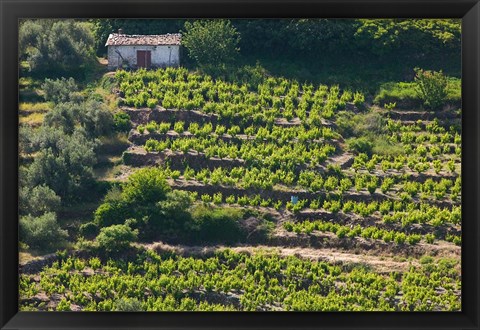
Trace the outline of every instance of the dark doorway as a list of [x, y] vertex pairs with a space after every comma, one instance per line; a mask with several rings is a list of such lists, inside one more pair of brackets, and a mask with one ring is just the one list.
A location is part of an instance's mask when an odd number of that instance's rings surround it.
[[149, 68], [151, 65], [151, 51], [138, 50], [137, 53], [137, 65], [138, 67]]

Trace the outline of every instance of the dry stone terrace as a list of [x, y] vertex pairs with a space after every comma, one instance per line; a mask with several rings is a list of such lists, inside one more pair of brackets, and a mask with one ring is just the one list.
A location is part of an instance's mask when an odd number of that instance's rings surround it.
[[[35, 41], [22, 48], [20, 90], [20, 174], [25, 174], [19, 194], [20, 207], [19, 309], [26, 311], [462, 311], [462, 123], [460, 67], [444, 60], [453, 59], [460, 41], [461, 21], [449, 20], [347, 20], [353, 23], [305, 19], [263, 23], [229, 20], [92, 20], [88, 22], [25, 22], [25, 34], [49, 34], [49, 26], [61, 26], [93, 32], [92, 63], [81, 61], [79, 78], [53, 78], [34, 63], [51, 58], [52, 51], [35, 59]], [[221, 32], [222, 40], [207, 43], [208, 51], [235, 39], [238, 31], [240, 52], [224, 65], [216, 59], [214, 67], [199, 52], [209, 29]], [[419, 37], [427, 51], [383, 52], [373, 31], [383, 31], [388, 39], [397, 23], [402, 27], [391, 41], [392, 50]], [[300, 32], [326, 26], [332, 35], [322, 35], [335, 58], [307, 54], [319, 40]], [[252, 37], [260, 30], [271, 37], [272, 58], [257, 48]], [[342, 48], [332, 36], [339, 32], [345, 36], [356, 31]], [[424, 61], [441, 72], [418, 69]], [[273, 51], [278, 35], [283, 51]], [[356, 47], [364, 49], [355, 57], [340, 54], [354, 54]], [[105, 57], [89, 67], [102, 51]], [[195, 30], [204, 34], [195, 41]]]
[[[238, 133], [234, 136], [227, 134], [217, 134], [214, 129], [221, 124], [227, 129], [233, 125], [237, 125], [243, 129], [249, 126], [257, 128], [263, 126], [262, 121], [257, 121], [250, 115], [241, 114], [225, 117], [221, 114], [205, 112], [201, 107], [192, 110], [170, 108], [165, 109], [160, 101], [153, 109], [138, 107], [123, 107], [122, 111], [128, 113], [132, 122], [132, 130], [128, 136], [132, 145], [124, 154], [123, 159], [126, 165], [135, 167], [152, 166], [168, 166], [170, 170], [180, 171], [180, 178], [169, 182], [176, 189], [194, 192], [199, 196], [221, 194], [224, 204], [227, 196], [248, 196], [252, 198], [257, 195], [263, 200], [282, 201], [284, 207], [293, 195], [302, 200], [329, 199], [331, 194], [326, 189], [319, 192], [312, 192], [295, 188], [295, 184], [275, 186], [271, 189], [252, 188], [244, 189], [223, 184], [206, 184], [193, 178], [187, 180], [183, 179], [183, 170], [187, 167], [197, 171], [207, 169], [212, 172], [219, 168], [229, 171], [238, 167], [251, 168], [252, 164], [240, 158], [208, 156], [202, 151], [193, 149], [183, 151], [168, 149], [147, 152], [144, 148], [148, 140], [163, 141], [172, 141], [179, 139], [199, 140], [204, 138], [188, 131], [191, 124], [198, 124], [200, 128], [206, 124], [212, 124], [212, 132], [206, 136], [210, 139], [217, 139], [226, 143], [241, 146], [247, 141], [255, 143], [255, 129], [252, 135]], [[342, 175], [354, 181], [357, 176], [377, 177], [380, 183], [389, 178], [394, 178], [397, 183], [392, 185], [386, 194], [381, 192], [379, 185], [372, 194], [364, 188], [357, 191], [354, 186], [340, 193], [342, 200], [368, 204], [373, 202], [400, 201], [405, 182], [418, 182], [421, 187], [433, 181], [436, 185], [445, 180], [449, 180], [454, 183], [460, 173], [443, 170], [439, 173], [435, 172], [431, 166], [427, 171], [418, 172], [408, 167], [406, 162], [401, 170], [389, 169], [381, 169], [378, 162], [373, 171], [362, 168], [353, 168], [356, 154], [349, 151], [344, 137], [340, 135], [332, 139], [306, 141], [311, 144], [326, 143], [334, 145], [336, 150], [335, 154], [328, 156], [323, 164], [317, 165], [312, 169], [326, 178], [331, 165], [340, 170]], [[413, 133], [418, 135], [436, 120], [448, 126], [459, 119], [459, 112], [451, 111], [436, 113], [417, 110], [387, 110], [377, 106], [369, 109], [369, 105], [355, 105], [348, 100], [343, 107], [347, 111], [362, 114], [361, 107], [383, 114], [383, 118], [397, 121], [401, 126], [410, 127]], [[281, 117], [285, 109], [281, 106], [272, 122], [274, 126], [311, 128], [317, 125], [330, 128], [334, 132], [338, 131], [335, 116], [327, 119], [321, 116], [317, 124], [310, 123], [308, 118], [316, 112], [315, 108], [306, 109], [303, 119], [294, 116], [289, 120]], [[444, 240], [447, 235], [460, 235], [459, 227], [445, 224], [444, 228], [425, 223], [409, 227], [413, 233], [425, 234], [435, 232]], [[417, 194], [409, 199], [415, 203], [426, 203], [441, 209], [451, 210], [459, 202], [451, 200], [448, 194], [443, 197], [422, 199]], [[329, 211], [308, 209], [308, 203], [301, 212], [296, 214], [293, 219], [328, 218]], [[400, 231], [407, 230], [398, 224], [383, 224], [383, 216], [365, 217], [363, 223], [369, 223], [380, 228], [393, 228]], [[164, 133], [144, 130], [146, 126], [151, 122], [160, 123], [171, 123], [170, 129]], [[347, 216], [342, 221], [342, 213], [336, 213], [330, 220], [352, 225], [355, 221], [361, 221], [363, 217]], [[292, 168], [296, 175], [310, 169], [306, 164], [299, 164]], [[442, 159], [442, 155], [434, 156], [428, 154], [424, 160], [428, 164], [437, 159]], [[450, 158], [455, 159], [454, 153], [458, 145], [451, 143], [449, 147]], [[178, 121], [183, 123], [182, 131], [175, 132], [173, 128]], [[120, 95], [128, 102], [128, 90], [120, 90]], [[300, 91], [298, 100], [309, 98], [304, 91]], [[297, 143], [296, 138], [292, 138], [285, 143]], [[329, 103], [328, 99], [322, 102], [324, 108]], [[279, 100], [283, 101], [285, 96], [280, 96]], [[436, 146], [431, 143], [426, 146]]]

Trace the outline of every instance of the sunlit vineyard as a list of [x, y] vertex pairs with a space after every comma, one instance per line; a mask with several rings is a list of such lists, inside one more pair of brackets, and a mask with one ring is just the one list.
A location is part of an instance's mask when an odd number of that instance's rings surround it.
[[[138, 182], [145, 187], [158, 180], [166, 180], [171, 191], [166, 195], [184, 202], [170, 202], [173, 209], [189, 208], [194, 221], [182, 227], [163, 221], [168, 230], [148, 224], [149, 213], [121, 197], [129, 191], [128, 184], [107, 198], [94, 214], [94, 221], [84, 227], [79, 246], [90, 250], [97, 244], [88, 232], [128, 224], [140, 237], [135, 247], [140, 255], [117, 260], [100, 253], [100, 257], [69, 257], [60, 253], [54, 262], [39, 272], [21, 275], [21, 305], [23, 310], [72, 310], [95, 311], [130, 310], [159, 311], [173, 310], [318, 311], [415, 311], [460, 310], [461, 275], [458, 256], [461, 243], [461, 135], [458, 111], [451, 111], [448, 118], [436, 118], [435, 113], [418, 111], [402, 112], [387, 104], [382, 107], [368, 105], [362, 93], [333, 86], [315, 85], [274, 77], [234, 83], [178, 67], [157, 70], [117, 71], [112, 78], [122, 111], [127, 114], [132, 126], [128, 136], [131, 146], [123, 154], [123, 165], [113, 182], [125, 182], [137, 168], [157, 168], [156, 172]], [[188, 244], [182, 248], [155, 251], [155, 241]], [[365, 138], [363, 130], [376, 129], [379, 138], [373, 142]], [[215, 247], [215, 243], [242, 247], [247, 251], [236, 251]], [[203, 245], [214, 247], [208, 253], [194, 250]], [[340, 259], [328, 259], [329, 250]]]
[[56, 310], [70, 310], [74, 308], [86, 311], [128, 311], [135, 310], [158, 311], [256, 311], [275, 310], [298, 311], [405, 311], [457, 310], [461, 307], [458, 295], [460, 288], [460, 279], [455, 261], [443, 260], [437, 264], [430, 258], [425, 258], [402, 273], [394, 272], [379, 274], [363, 266], [344, 267], [325, 262], [303, 260], [293, 256], [289, 257], [261, 253], [252, 255], [224, 250], [206, 257], [159, 256], [153, 252], [140, 254], [134, 262], [122, 262], [111, 260], [104, 262], [97, 258], [86, 259], [70, 258], [58, 261], [34, 278], [24, 275], [20, 278], [21, 298], [25, 310], [42, 308], [48, 310], [50, 306], [45, 302], [38, 302], [28, 298], [36, 296], [40, 292], [61, 297], [56, 303]]
[[[131, 141], [137, 146], [123, 156], [127, 164], [130, 160], [135, 165], [161, 163], [167, 177], [171, 178], [173, 186], [192, 191], [195, 198], [206, 203], [285, 209], [294, 213], [316, 210], [330, 212], [333, 218], [339, 212], [351, 217], [349, 224], [357, 224], [355, 217], [374, 217], [378, 227], [386, 226], [396, 230], [434, 235], [435, 239], [460, 242], [460, 209], [461, 185], [460, 176], [461, 132], [454, 120], [443, 126], [438, 119], [405, 121], [392, 119], [394, 113], [383, 109], [365, 109], [364, 96], [357, 92], [322, 85], [315, 87], [283, 79], [269, 78], [257, 86], [239, 85], [213, 80], [208, 76], [189, 73], [183, 69], [168, 69], [158, 71], [116, 72], [116, 78], [126, 105], [146, 106], [150, 99], [149, 116], [159, 120], [150, 120], [144, 114], [130, 135]], [[370, 116], [382, 126], [388, 149], [363, 151], [351, 146], [351, 139], [344, 139], [339, 128], [348, 113], [354, 113], [358, 116]], [[177, 95], [176, 104], [171, 103], [166, 96], [170, 93]], [[289, 196], [299, 196], [298, 202], [292, 203]]]
[[[385, 311], [461, 311], [462, 187], [462, 143], [460, 57], [461, 20], [210, 20], [119, 20], [24, 21], [20, 27], [19, 184], [19, 309], [23, 311]], [[118, 27], [139, 42], [131, 51], [142, 55], [145, 40], [158, 39], [160, 33], [175, 33], [182, 50], [175, 61], [158, 65], [156, 56], [134, 63], [103, 40]], [[58, 38], [73, 42], [66, 53]], [[167, 47], [171, 46], [153, 46], [151, 53]]]

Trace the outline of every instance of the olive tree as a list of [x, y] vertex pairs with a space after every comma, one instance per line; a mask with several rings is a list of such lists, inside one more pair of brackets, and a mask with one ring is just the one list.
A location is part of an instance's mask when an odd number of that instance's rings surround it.
[[19, 224], [19, 240], [33, 248], [45, 250], [46, 249], [53, 249], [60, 246], [68, 236], [67, 230], [62, 230], [57, 221], [56, 214], [52, 212], [49, 212], [37, 217], [29, 215], [20, 217]]
[[86, 23], [73, 20], [36, 19], [21, 21], [19, 32], [20, 57], [27, 61], [32, 72], [43, 73], [47, 72], [76, 74], [88, 68], [90, 64], [94, 59], [94, 40], [91, 32]]

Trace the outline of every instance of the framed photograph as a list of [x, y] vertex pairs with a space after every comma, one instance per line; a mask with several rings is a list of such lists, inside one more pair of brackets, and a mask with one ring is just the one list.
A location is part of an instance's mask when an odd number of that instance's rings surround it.
[[307, 329], [408, 328], [479, 329], [479, 214], [480, 4], [476, 0], [366, 1], [184, 1], [1, 1], [1, 194], [0, 329], [101, 329], [252, 328]]

